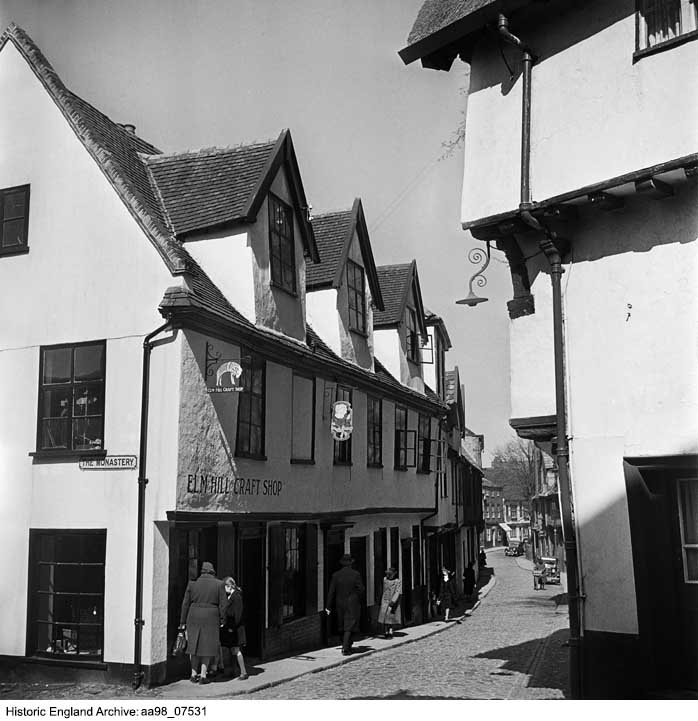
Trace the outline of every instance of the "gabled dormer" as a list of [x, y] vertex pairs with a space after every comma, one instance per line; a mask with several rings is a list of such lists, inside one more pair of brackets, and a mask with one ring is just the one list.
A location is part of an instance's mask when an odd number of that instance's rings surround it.
[[402, 384], [424, 393], [424, 381], [422, 375], [422, 346], [427, 340], [427, 331], [416, 261], [406, 264], [381, 266], [377, 268], [378, 276], [384, 303], [384, 311], [374, 311], [374, 346], [376, 355], [386, 367]]
[[290, 132], [284, 129], [276, 141], [226, 148], [217, 148], [144, 158], [152, 183], [161, 202], [172, 232], [232, 305], [250, 322], [305, 341], [305, 261], [319, 261], [305, 195]]
[[336, 353], [346, 360], [373, 371], [373, 308], [383, 310], [384, 306], [361, 200], [356, 198], [351, 209], [314, 216], [312, 223], [321, 263], [308, 266], [306, 273], [306, 297], [308, 320], [313, 328]]
[[424, 381], [429, 387], [434, 389], [441, 400], [445, 400], [446, 396], [445, 377], [445, 354], [452, 346], [444, 321], [438, 316], [425, 308], [425, 320], [427, 328], [428, 338], [427, 342], [422, 349], [422, 369]]
[[454, 369], [445, 373], [445, 385], [444, 398], [449, 409], [447, 417], [447, 426], [449, 430], [449, 444], [453, 449], [458, 450], [460, 446], [460, 442], [465, 430], [465, 401], [463, 387], [460, 381], [458, 366], [457, 365]]

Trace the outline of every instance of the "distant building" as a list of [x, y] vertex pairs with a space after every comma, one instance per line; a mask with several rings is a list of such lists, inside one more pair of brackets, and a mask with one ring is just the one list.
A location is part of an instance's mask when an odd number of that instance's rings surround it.
[[503, 486], [490, 481], [487, 477], [483, 477], [482, 488], [483, 518], [484, 522], [483, 539], [483, 547], [488, 548], [506, 545], [507, 533], [507, 527], [505, 523], [504, 507]]

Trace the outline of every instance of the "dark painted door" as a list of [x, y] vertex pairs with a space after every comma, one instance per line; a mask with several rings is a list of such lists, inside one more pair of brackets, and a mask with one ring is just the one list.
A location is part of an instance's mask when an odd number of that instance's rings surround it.
[[238, 582], [243, 590], [244, 620], [247, 639], [246, 651], [250, 656], [261, 657], [262, 653], [262, 639], [264, 627], [265, 611], [265, 537], [250, 537], [240, 539], [240, 578]]
[[[367, 536], [355, 537], [350, 539], [350, 554], [354, 560], [354, 568], [358, 571], [365, 586], [367, 575]], [[361, 611], [360, 628], [363, 632], [368, 630], [368, 617], [366, 600], [367, 596], [367, 592], [365, 590], [361, 601]]]
[[402, 542], [402, 570], [401, 574], [402, 584], [403, 600], [402, 604], [405, 623], [411, 621], [412, 617], [412, 555], [411, 553], [412, 539], [404, 539]]
[[[326, 606], [330, 582], [333, 573], [340, 569], [340, 560], [344, 553], [345, 529], [338, 529], [330, 528], [325, 530], [324, 535], [323, 561], [324, 563], [324, 581], [323, 585], [324, 591], [324, 603]], [[332, 612], [330, 616], [326, 618], [325, 625], [323, 632], [323, 639], [326, 644], [331, 644], [338, 638], [337, 621], [336, 613]]]

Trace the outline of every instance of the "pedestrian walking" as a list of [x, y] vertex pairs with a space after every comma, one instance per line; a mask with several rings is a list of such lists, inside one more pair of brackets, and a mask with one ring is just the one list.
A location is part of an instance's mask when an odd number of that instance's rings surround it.
[[540, 557], [536, 557], [533, 569], [533, 578], [534, 590], [544, 590], [547, 571], [545, 564], [542, 561]]
[[189, 653], [191, 660], [191, 682], [205, 684], [209, 682], [207, 672], [219, 652], [219, 628], [223, 623], [227, 600], [223, 585], [215, 576], [215, 570], [211, 562], [203, 562], [200, 577], [188, 583], [181, 606], [180, 627], [186, 629]]
[[342, 655], [350, 655], [352, 644], [352, 636], [359, 628], [361, 605], [361, 598], [365, 592], [365, 586], [359, 573], [351, 567], [354, 560], [346, 553], [340, 560], [341, 568], [332, 575], [328, 595], [325, 611], [329, 615], [333, 606], [337, 615], [338, 623], [338, 628], [343, 635], [342, 646]]
[[402, 591], [402, 584], [394, 567], [391, 567], [387, 569], [383, 582], [383, 589], [380, 608], [378, 618], [378, 622], [383, 625], [385, 639], [393, 639], [393, 627], [402, 624], [402, 616], [400, 602]]
[[450, 571], [444, 566], [441, 571], [441, 575], [437, 600], [437, 604], [444, 614], [444, 621], [450, 621], [450, 609], [453, 608], [455, 599], [457, 594], [453, 580]]
[[[224, 611], [225, 619], [220, 631], [220, 643], [223, 648], [229, 648], [231, 655], [231, 660], [236, 658], [240, 671], [239, 680], [245, 680], [249, 678], [241, 649], [246, 643], [246, 632], [243, 619], [243, 607], [242, 590], [237, 584], [234, 578], [229, 576], [224, 579], [223, 583], [227, 601]], [[221, 656], [221, 670], [223, 670], [223, 660]]]
[[473, 566], [473, 561], [470, 561], [467, 567], [464, 571], [463, 577], [464, 589], [464, 593], [466, 597], [470, 600], [474, 591], [476, 582], [475, 573]]
[[479, 553], [478, 558], [479, 567], [481, 568], [485, 568], [487, 562], [486, 557], [487, 559], [484, 549], [481, 549]]

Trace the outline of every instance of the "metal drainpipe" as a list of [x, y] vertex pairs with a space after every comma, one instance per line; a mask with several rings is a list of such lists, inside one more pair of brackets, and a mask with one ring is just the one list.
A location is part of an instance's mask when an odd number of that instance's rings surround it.
[[560, 254], [555, 243], [555, 235], [546, 228], [531, 214], [530, 167], [531, 89], [532, 66], [536, 58], [529, 47], [517, 37], [510, 33], [508, 19], [502, 14], [498, 14], [498, 32], [503, 39], [522, 53], [523, 59], [522, 117], [520, 218], [528, 225], [545, 234], [545, 241], [539, 243], [550, 264], [553, 295], [554, 349], [556, 406], [557, 457], [560, 485], [561, 508], [567, 569], [570, 627], [570, 690], [573, 699], [582, 699], [581, 659], [582, 648], [580, 602], [583, 598], [580, 589], [578, 566], [578, 553], [574, 523], [572, 515], [571, 490], [569, 475], [569, 450], [567, 441], [566, 418], [563, 327], [561, 281], [562, 263]]
[[141, 664], [142, 640], [142, 630], [144, 623], [142, 616], [143, 594], [143, 568], [144, 546], [145, 504], [145, 492], [148, 481], [146, 475], [147, 447], [147, 434], [149, 403], [150, 357], [153, 345], [151, 342], [154, 337], [172, 325], [169, 320], [146, 336], [143, 342], [142, 386], [141, 405], [139, 464], [138, 489], [136, 578], [134, 656], [134, 669], [132, 685], [133, 689], [138, 689], [142, 682], [144, 676]]

